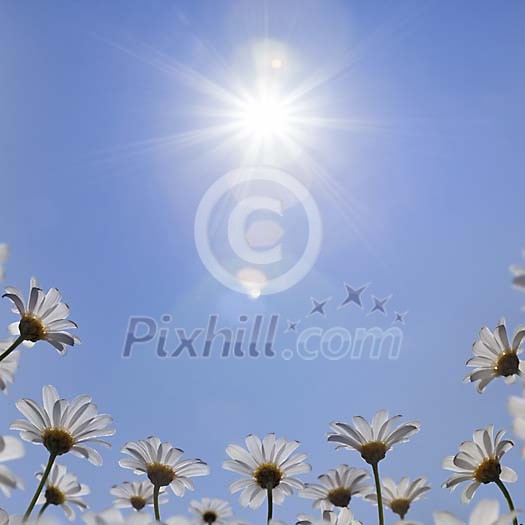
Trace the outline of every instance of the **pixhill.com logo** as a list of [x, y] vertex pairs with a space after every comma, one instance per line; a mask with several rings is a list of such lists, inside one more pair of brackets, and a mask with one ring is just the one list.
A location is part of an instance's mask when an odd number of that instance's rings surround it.
[[[145, 347], [160, 359], [186, 358], [195, 359], [208, 359], [215, 355], [221, 358], [281, 358], [287, 360], [295, 358], [310, 360], [321, 358], [331, 360], [354, 359], [398, 359], [400, 355], [407, 312], [394, 311], [390, 314], [388, 307], [393, 296], [389, 295], [381, 298], [368, 293], [369, 283], [355, 288], [345, 283], [346, 296], [338, 303], [330, 297], [322, 299], [312, 298], [310, 307], [301, 315], [294, 319], [285, 319], [279, 314], [249, 316], [244, 314], [238, 315], [238, 322], [235, 326], [222, 324], [219, 314], [211, 314], [202, 326], [189, 329], [174, 326], [171, 315], [163, 315], [159, 322], [148, 316], [130, 317], [122, 352], [123, 358], [129, 358]], [[354, 319], [354, 327], [350, 328], [345, 320], [349, 309], [360, 312], [364, 319], [370, 319], [366, 326], [359, 326], [359, 319]]]
[[[224, 324], [218, 313], [211, 313], [200, 326], [189, 329], [175, 326], [171, 315], [163, 315], [159, 321], [147, 316], [130, 317], [122, 352], [123, 358], [130, 358], [141, 347], [154, 348], [154, 355], [163, 359], [180, 357], [206, 359], [216, 355], [222, 358], [272, 358], [312, 360], [318, 358], [332, 360], [388, 357], [397, 360], [401, 350], [406, 313], [400, 310], [389, 313], [392, 295], [373, 295], [370, 283], [355, 287], [344, 282], [344, 295], [339, 299], [317, 297], [291, 320], [277, 313], [251, 316], [241, 313], [234, 326]], [[319, 254], [322, 241], [322, 223], [319, 209], [309, 190], [297, 179], [278, 169], [266, 167], [249, 167], [231, 171], [215, 182], [204, 195], [197, 210], [194, 229], [197, 251], [207, 270], [222, 284], [234, 291], [256, 297], [285, 291], [301, 281], [313, 267]], [[347, 312], [352, 309], [362, 317], [352, 315], [349, 323]]]

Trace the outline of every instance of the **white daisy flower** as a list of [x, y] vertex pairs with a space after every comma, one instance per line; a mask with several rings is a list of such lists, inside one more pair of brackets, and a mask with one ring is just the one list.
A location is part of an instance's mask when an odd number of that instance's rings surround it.
[[[148, 479], [140, 482], [125, 482], [120, 485], [113, 486], [110, 492], [115, 497], [114, 504], [115, 508], [127, 508], [131, 507], [138, 511], [142, 510], [146, 506], [153, 506], [154, 502], [153, 497], [154, 488], [152, 484]], [[161, 495], [164, 493], [164, 489], [160, 490], [159, 505], [168, 502], [167, 497]]]
[[223, 462], [223, 468], [248, 476], [230, 484], [230, 490], [233, 494], [241, 490], [240, 503], [243, 507], [257, 508], [261, 505], [268, 494], [272, 496], [272, 501], [280, 505], [286, 496], [292, 495], [294, 489], [299, 490], [304, 489], [304, 484], [293, 476], [306, 473], [311, 471], [311, 466], [305, 462], [306, 454], [291, 455], [299, 447], [300, 443], [296, 441], [288, 441], [282, 438], [276, 438], [274, 433], [270, 433], [261, 441], [256, 435], [249, 435], [245, 440], [247, 450], [237, 445], [229, 445], [225, 451], [231, 459]]
[[[54, 464], [45, 483], [45, 492], [40, 495], [37, 501], [37, 505], [43, 505], [41, 513], [50, 505], [54, 505], [61, 506], [67, 518], [72, 522], [76, 516], [73, 506], [77, 506], [79, 509], [83, 510], [87, 508], [87, 504], [83, 501], [82, 497], [87, 495], [91, 492], [88, 486], [80, 483], [75, 475], [67, 471], [66, 467], [58, 464]], [[41, 480], [46, 466], [42, 466], [43, 471], [36, 474], [37, 478]]]
[[[525, 397], [511, 396], [508, 401], [508, 408], [510, 413], [513, 418], [513, 432], [516, 436], [522, 440], [525, 440]], [[522, 457], [525, 457], [525, 442], [521, 449], [521, 453]]]
[[360, 521], [355, 520], [352, 511], [346, 507], [341, 509], [338, 513], [331, 511], [324, 511], [321, 519], [316, 519], [306, 515], [299, 515], [298, 520], [296, 525], [363, 525]]
[[55, 516], [49, 515], [43, 515], [39, 517], [32, 517], [25, 520], [22, 515], [12, 514], [9, 517], [9, 525], [64, 525], [64, 519], [59, 519]]
[[[163, 523], [167, 525], [192, 525], [192, 524], [191, 520], [184, 516], [177, 515], [166, 519], [163, 519]], [[132, 525], [136, 525], [134, 524], [129, 524]]]
[[11, 300], [14, 305], [12, 311], [20, 315], [20, 320], [10, 325], [9, 330], [11, 334], [16, 336], [30, 346], [40, 340], [46, 341], [56, 348], [60, 353], [65, 353], [66, 345], [71, 346], [80, 343], [79, 339], [69, 333], [69, 329], [78, 328], [75, 323], [67, 319], [70, 311], [69, 306], [61, 302], [61, 294], [55, 287], [44, 293], [35, 278], [31, 278], [30, 284], [29, 299], [25, 305], [23, 294], [16, 288], [9, 286], [5, 288], [6, 293], [2, 296]]
[[[86, 512], [82, 514], [82, 519], [86, 525], [159, 525], [159, 522], [154, 521], [150, 514], [146, 512], [136, 512], [123, 516], [120, 510], [115, 508], [109, 508], [99, 512]], [[167, 523], [168, 520], [163, 520], [162, 523]]]
[[[14, 379], [14, 375], [18, 367], [20, 356], [20, 350], [16, 350], [12, 352], [0, 362], [0, 389], [7, 394], [7, 388], [9, 383], [13, 383]], [[0, 341], [0, 356], [12, 345], [13, 341]]]
[[394, 444], [408, 441], [409, 437], [419, 431], [421, 423], [414, 421], [404, 423], [393, 429], [393, 424], [402, 416], [398, 415], [390, 418], [387, 410], [381, 410], [374, 415], [371, 425], [362, 416], [354, 416], [352, 419], [354, 426], [339, 422], [331, 422], [330, 427], [334, 431], [328, 434], [328, 441], [338, 443], [337, 449], [344, 448], [357, 450], [365, 461], [372, 465], [376, 464], [385, 457], [386, 453]]
[[90, 511], [82, 514], [82, 519], [86, 525], [118, 525], [124, 523], [124, 518], [120, 510], [111, 507], [99, 512], [94, 512]]
[[466, 441], [460, 444], [458, 455], [445, 457], [442, 468], [455, 472], [451, 477], [444, 482], [442, 486], [454, 490], [459, 483], [468, 482], [467, 486], [463, 492], [461, 498], [464, 503], [468, 503], [471, 499], [480, 485], [495, 482], [500, 486], [502, 482], [514, 482], [518, 479], [515, 471], [500, 464], [501, 457], [514, 445], [512, 441], [503, 439], [505, 431], [499, 431], [494, 438], [493, 433], [494, 425], [490, 425], [485, 429], [476, 430], [473, 435], [473, 441]]
[[1, 283], [4, 279], [5, 274], [4, 273], [4, 265], [7, 261], [9, 257], [9, 248], [7, 244], [3, 243], [1, 244], [0, 245], [0, 281]]
[[235, 523], [238, 524], [239, 522], [233, 519], [233, 512], [229, 502], [215, 498], [209, 498], [205, 497], [199, 501], [193, 500], [190, 504], [189, 510], [193, 513], [196, 518], [196, 523], [203, 525], [227, 525]]
[[8, 468], [1, 464], [1, 463], [21, 458], [25, 455], [24, 447], [21, 441], [14, 437], [10, 436], [0, 436], [0, 489], [6, 496], [10, 496], [12, 489], [24, 489], [22, 481], [11, 472]]
[[520, 347], [522, 341], [525, 336], [525, 328], [521, 328], [516, 331], [511, 344], [508, 339], [507, 330], [503, 319], [492, 333], [489, 328], [485, 326], [480, 330], [479, 339], [474, 343], [473, 348], [474, 357], [467, 361], [467, 366], [475, 369], [465, 377], [465, 381], [478, 382], [477, 390], [481, 393], [491, 381], [497, 377], [504, 377], [507, 383], [511, 383], [515, 381], [515, 376], [520, 375], [522, 371], [523, 363], [518, 357], [522, 350]]
[[16, 420], [10, 427], [13, 430], [19, 430], [22, 439], [38, 444], [43, 444], [52, 456], [57, 456], [70, 452], [79, 457], [83, 457], [95, 465], [101, 466], [102, 459], [99, 453], [85, 444], [94, 443], [110, 446], [107, 442], [99, 438], [115, 435], [115, 430], [109, 427], [112, 423], [112, 418], [106, 414], [98, 414], [97, 406], [91, 402], [91, 397], [86, 395], [79, 396], [70, 401], [60, 399], [57, 390], [52, 386], [43, 386], [43, 406], [39, 406], [36, 402], [30, 399], [21, 399], [16, 404], [17, 408], [28, 420]]
[[[411, 503], [420, 499], [426, 493], [431, 489], [427, 483], [425, 478], [420, 477], [411, 482], [408, 477], [403, 477], [398, 485], [390, 478], [385, 478], [382, 483], [382, 491], [383, 503], [388, 507], [403, 520], [410, 507]], [[377, 502], [377, 496], [374, 492], [365, 497], [376, 504]]]
[[370, 492], [370, 487], [366, 482], [370, 475], [363, 469], [353, 468], [346, 465], [341, 465], [335, 469], [330, 470], [325, 474], [318, 476], [320, 484], [306, 483], [304, 489], [298, 494], [302, 497], [314, 500], [313, 505], [314, 508], [319, 508], [323, 511], [330, 510], [334, 507], [347, 507], [354, 495], [364, 496]]
[[[498, 500], [481, 500], [472, 511], [469, 518], [468, 525], [505, 525], [511, 523], [516, 516], [516, 512], [511, 512], [500, 517], [500, 506]], [[435, 525], [466, 525], [464, 522], [449, 512], [434, 512], [434, 521]]]
[[9, 523], [9, 514], [4, 510], [0, 508], [0, 525], [8, 525]]
[[119, 460], [120, 467], [133, 469], [136, 474], [146, 474], [153, 485], [157, 487], [170, 486], [176, 496], [183, 496], [186, 489], [194, 491], [194, 485], [190, 478], [192, 477], [208, 475], [210, 471], [208, 465], [199, 459], [190, 459], [182, 460], [183, 451], [166, 442], [162, 442], [156, 437], [150, 437], [145, 440], [141, 440], [134, 442], [128, 442], [120, 451], [132, 457]]

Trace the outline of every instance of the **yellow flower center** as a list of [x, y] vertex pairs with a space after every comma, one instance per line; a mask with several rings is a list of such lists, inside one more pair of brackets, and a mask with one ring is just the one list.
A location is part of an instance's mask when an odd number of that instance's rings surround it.
[[47, 503], [54, 505], [60, 505], [65, 504], [66, 498], [62, 491], [58, 488], [54, 486], [47, 486], [45, 493], [45, 498]]
[[391, 509], [394, 513], [399, 515], [402, 520], [403, 520], [410, 507], [410, 500], [406, 499], [395, 499], [391, 501], [390, 506]]
[[205, 512], [204, 512], [202, 516], [203, 521], [209, 525], [213, 524], [217, 519], [217, 514], [213, 511], [209, 510]]
[[362, 458], [368, 463], [372, 465], [376, 464], [385, 457], [387, 451], [387, 447], [384, 442], [380, 441], [372, 441], [368, 442], [361, 446], [360, 450]]
[[51, 454], [60, 455], [64, 454], [70, 451], [74, 444], [74, 439], [70, 433], [60, 428], [51, 428], [45, 430], [42, 435], [43, 443], [44, 445]]
[[500, 355], [498, 359], [495, 367], [497, 375], [501, 376], [506, 377], [514, 375], [519, 374], [519, 359], [516, 352], [509, 350]]
[[347, 488], [343, 487], [339, 487], [328, 492], [327, 498], [334, 506], [339, 507], [347, 507], [351, 499], [351, 491]]
[[154, 463], [147, 466], [147, 474], [149, 479], [153, 485], [158, 486], [167, 486], [174, 480], [175, 476], [175, 472], [170, 466], [158, 463]]
[[43, 324], [39, 319], [34, 316], [30, 314], [25, 314], [22, 318], [19, 324], [19, 330], [24, 339], [32, 342], [36, 342], [43, 339], [47, 338], [47, 333]]
[[486, 484], [498, 481], [501, 473], [501, 467], [498, 459], [494, 458], [490, 458], [481, 463], [476, 469], [474, 473], [474, 479], [480, 483]]
[[139, 496], [133, 496], [130, 498], [130, 502], [132, 506], [135, 510], [139, 511], [144, 508], [146, 504], [146, 500], [143, 498]]
[[253, 475], [254, 479], [259, 486], [264, 489], [270, 488], [272, 489], [278, 486], [283, 476], [283, 474], [276, 464], [272, 463], [265, 463], [258, 466], [258, 468], [254, 471]]

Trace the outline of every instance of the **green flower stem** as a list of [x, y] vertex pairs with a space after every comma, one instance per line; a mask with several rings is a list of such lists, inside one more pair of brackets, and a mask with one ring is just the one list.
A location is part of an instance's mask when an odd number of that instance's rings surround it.
[[46, 502], [41, 508], [38, 514], [38, 519], [40, 519], [40, 518], [48, 507], [49, 506], [49, 502], [46, 501]]
[[267, 523], [270, 524], [268, 523], [272, 520], [273, 514], [273, 487], [270, 485], [268, 485], [267, 490], [268, 502], [268, 506]]
[[11, 345], [10, 347], [3, 352], [0, 356], [0, 362], [4, 360], [6, 358], [24, 341], [24, 338], [21, 334]]
[[40, 482], [34, 495], [25, 513], [22, 521], [26, 522], [30, 516], [33, 509], [39, 497], [46, 482], [52, 467], [57, 456], [56, 454], [51, 453], [45, 470], [41, 478]]
[[[511, 512], [515, 512], [515, 508], [510, 494], [509, 492], [503, 483], [499, 478], [496, 482], [497, 486], [499, 487], [505, 498], [508, 504], [509, 509]], [[518, 525], [518, 521], [517, 517], [514, 517], [513, 521], [513, 525]]]
[[160, 487], [159, 485], [158, 485], [154, 485], [154, 490], [153, 494], [154, 500], [154, 509], [155, 519], [156, 521], [160, 521], [159, 499]]
[[374, 476], [377, 499], [378, 509], [379, 525], [384, 525], [384, 513], [382, 497], [381, 485], [378, 464], [378, 462], [374, 462], [372, 466]]

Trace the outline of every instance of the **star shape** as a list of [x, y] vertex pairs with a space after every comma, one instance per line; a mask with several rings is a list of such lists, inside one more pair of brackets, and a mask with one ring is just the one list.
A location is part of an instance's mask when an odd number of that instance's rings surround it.
[[289, 320], [286, 322], [288, 323], [288, 327], [286, 329], [284, 333], [286, 333], [290, 331], [296, 332], [297, 326], [300, 322], [301, 321], [297, 321], [293, 322]]
[[318, 301], [312, 298], [311, 297], [312, 307], [311, 311], [308, 313], [307, 317], [308, 317], [316, 313], [320, 314], [324, 317], [326, 317], [325, 313], [324, 308], [331, 298], [326, 299], [321, 301]]
[[360, 287], [355, 289], [349, 285], [345, 281], [344, 285], [346, 289], [347, 296], [344, 300], [337, 308], [341, 308], [349, 304], [353, 303], [362, 309], [363, 307], [361, 299], [361, 295], [367, 287], [368, 287], [370, 283], [368, 283]]
[[387, 314], [385, 307], [386, 303], [391, 299], [392, 295], [389, 296], [383, 299], [378, 299], [376, 296], [372, 295], [372, 299], [374, 303], [374, 305], [371, 310], [370, 309], [369, 315], [375, 312], [380, 312], [384, 315], [386, 316]]
[[404, 325], [405, 323], [405, 316], [407, 315], [408, 311], [401, 313], [394, 311], [395, 318], [393, 322], [394, 323], [398, 322], [399, 323]]

